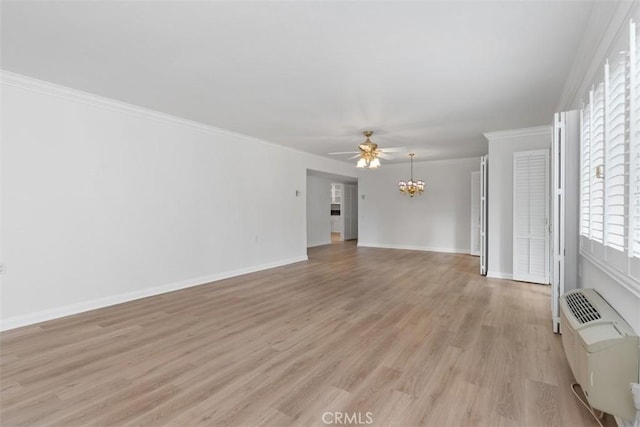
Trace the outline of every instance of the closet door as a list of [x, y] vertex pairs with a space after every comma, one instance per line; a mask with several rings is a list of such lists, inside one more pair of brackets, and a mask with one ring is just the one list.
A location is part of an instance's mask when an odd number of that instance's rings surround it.
[[548, 193], [549, 183], [549, 155], [548, 150], [534, 150], [514, 153], [513, 164], [513, 279], [523, 281], [545, 284], [549, 284], [549, 236], [548, 223], [549, 201]]

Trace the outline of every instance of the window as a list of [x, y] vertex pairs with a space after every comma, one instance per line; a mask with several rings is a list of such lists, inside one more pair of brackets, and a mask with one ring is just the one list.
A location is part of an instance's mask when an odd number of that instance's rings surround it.
[[605, 64], [601, 81], [594, 85], [589, 92], [580, 112], [580, 220], [579, 224], [581, 253], [633, 292], [640, 292], [640, 53], [637, 41], [636, 25], [631, 21], [628, 42], [624, 51], [618, 53]]
[[586, 104], [580, 112], [581, 122], [581, 187], [581, 209], [580, 234], [586, 237], [590, 237], [590, 154], [590, 104]]
[[629, 123], [629, 135], [630, 139], [629, 148], [629, 212], [628, 217], [630, 221], [629, 256], [640, 258], [640, 56], [638, 52], [635, 24], [632, 22], [630, 28], [629, 71], [629, 114], [630, 118]]
[[590, 96], [592, 108], [591, 111], [591, 151], [590, 155], [591, 159], [591, 171], [593, 179], [590, 183], [590, 235], [593, 240], [599, 243], [603, 243], [604, 239], [604, 188], [605, 188], [603, 176], [605, 146], [604, 129], [604, 84], [600, 83]]
[[606, 142], [604, 182], [605, 186], [605, 242], [607, 246], [622, 252], [625, 245], [625, 200], [626, 166], [625, 121], [625, 96], [626, 92], [625, 79], [625, 61], [623, 57], [621, 60], [616, 62], [609, 73], [609, 63], [605, 67], [605, 126]]

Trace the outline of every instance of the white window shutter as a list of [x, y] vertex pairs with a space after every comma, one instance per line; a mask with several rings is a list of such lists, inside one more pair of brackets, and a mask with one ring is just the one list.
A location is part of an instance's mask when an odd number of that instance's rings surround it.
[[625, 116], [625, 101], [626, 87], [624, 58], [611, 66], [605, 64], [605, 170], [604, 174], [605, 220], [604, 226], [605, 234], [605, 245], [621, 252], [625, 251], [625, 201], [626, 171]]
[[591, 103], [591, 168], [590, 175], [591, 179], [590, 186], [590, 231], [591, 239], [602, 244], [604, 240], [604, 194], [605, 190], [603, 178], [597, 176], [598, 172], [604, 173], [605, 151], [604, 142], [604, 86], [601, 82], [593, 92], [593, 99]]
[[629, 218], [630, 222], [629, 243], [629, 255], [635, 257], [640, 258], [640, 53], [638, 49], [637, 37], [635, 25], [632, 21], [630, 29], [629, 70], [629, 88], [630, 92], [629, 101], [629, 135], [630, 139], [629, 150], [629, 161], [630, 165], [629, 170]]
[[581, 201], [580, 204], [581, 211], [580, 228], [580, 235], [590, 238], [590, 176], [591, 172], [590, 151], [590, 113], [591, 107], [588, 103], [580, 112], [581, 122], [581, 171], [580, 194]]
[[640, 292], [640, 41], [639, 26], [631, 20], [629, 27], [629, 48], [609, 57], [604, 68], [604, 80], [589, 91], [587, 100], [580, 111], [580, 220], [579, 226], [580, 242], [580, 254], [592, 260], [606, 273], [634, 292]]

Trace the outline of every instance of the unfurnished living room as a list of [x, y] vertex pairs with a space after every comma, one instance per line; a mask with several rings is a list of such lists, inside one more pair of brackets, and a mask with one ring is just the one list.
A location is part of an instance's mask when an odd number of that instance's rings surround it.
[[12, 426], [446, 426], [640, 426], [640, 1], [272, 1], [2, 0], [0, 4], [0, 426]]

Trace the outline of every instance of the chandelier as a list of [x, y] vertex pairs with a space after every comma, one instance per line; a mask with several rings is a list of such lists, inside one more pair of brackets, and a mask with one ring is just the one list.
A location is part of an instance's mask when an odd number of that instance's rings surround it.
[[415, 194], [422, 194], [425, 186], [425, 182], [421, 180], [414, 181], [413, 176], [413, 158], [415, 155], [415, 153], [410, 153], [409, 155], [411, 159], [411, 176], [409, 180], [405, 182], [406, 181], [399, 181], [399, 189], [403, 194], [407, 194], [411, 197], [414, 197]]

